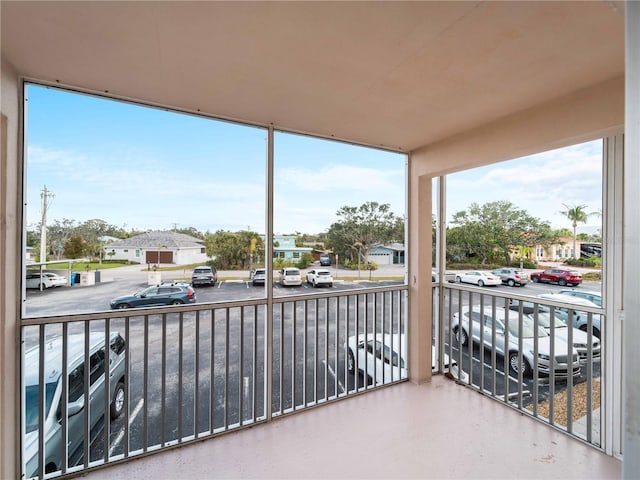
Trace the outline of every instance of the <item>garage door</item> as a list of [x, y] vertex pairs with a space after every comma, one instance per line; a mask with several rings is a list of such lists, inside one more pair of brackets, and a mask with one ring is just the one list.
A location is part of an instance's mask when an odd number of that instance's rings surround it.
[[145, 262], [152, 264], [157, 264], [159, 259], [159, 263], [164, 264], [173, 264], [173, 251], [146, 251], [146, 257]]

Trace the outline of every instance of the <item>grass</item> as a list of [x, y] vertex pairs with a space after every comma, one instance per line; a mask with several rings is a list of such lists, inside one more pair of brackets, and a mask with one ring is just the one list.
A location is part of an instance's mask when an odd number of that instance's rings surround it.
[[[77, 272], [86, 271], [88, 266], [90, 271], [99, 270], [103, 270], [123, 267], [126, 264], [114, 263], [104, 263], [100, 264], [99, 262], [75, 262], [71, 264], [71, 272]], [[61, 263], [50, 264], [46, 265], [45, 269], [49, 270], [52, 269], [67, 270], [69, 266], [69, 262], [59, 262]]]

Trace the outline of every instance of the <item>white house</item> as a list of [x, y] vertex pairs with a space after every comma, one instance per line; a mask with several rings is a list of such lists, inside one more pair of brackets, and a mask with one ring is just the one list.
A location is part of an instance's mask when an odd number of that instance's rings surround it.
[[154, 231], [110, 243], [106, 248], [106, 259], [124, 260], [144, 264], [187, 264], [205, 262], [211, 258], [206, 255], [206, 248], [201, 239], [184, 234], [167, 231]]

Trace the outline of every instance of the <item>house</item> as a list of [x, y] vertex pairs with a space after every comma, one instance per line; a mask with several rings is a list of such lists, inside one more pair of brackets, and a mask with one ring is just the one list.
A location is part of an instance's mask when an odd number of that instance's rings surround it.
[[581, 258], [581, 249], [582, 241], [576, 240], [576, 251], [575, 256], [573, 250], [573, 238], [563, 237], [553, 244], [548, 246], [537, 245], [532, 249], [535, 254], [535, 260], [538, 261], [553, 261], [551, 262], [563, 261], [568, 258]]
[[375, 262], [379, 265], [383, 265], [404, 264], [404, 251], [405, 253], [404, 245], [400, 243], [393, 243], [389, 245], [378, 246], [369, 252], [369, 261]]
[[296, 245], [296, 236], [278, 235], [274, 235], [274, 245], [273, 252], [274, 250], [273, 260], [290, 261], [296, 263], [301, 259], [304, 254], [313, 255], [314, 247], [300, 247]]
[[[206, 438], [161, 438], [147, 450], [129, 444], [129, 425], [123, 421], [124, 454], [104, 448], [105, 461], [86, 458], [79, 474], [91, 480], [104, 478], [371, 477], [493, 478], [513, 475], [534, 478], [636, 478], [640, 469], [640, 379], [634, 369], [640, 355], [640, 323], [634, 317], [640, 306], [636, 277], [639, 270], [640, 199], [640, 2], [589, 2], [1, 2], [2, 28], [0, 198], [0, 320], [2, 346], [0, 352], [0, 478], [22, 478], [21, 337], [35, 329], [43, 336], [49, 324], [60, 330], [76, 322], [132, 321], [127, 311], [85, 314], [78, 318], [22, 318], [21, 305], [23, 174], [26, 168], [23, 81], [36, 81], [44, 85], [251, 125], [264, 130], [268, 193], [265, 210], [267, 263], [271, 254], [274, 207], [274, 136], [283, 131], [407, 153], [407, 283], [397, 288], [403, 301], [379, 304], [372, 314], [392, 306], [392, 314], [406, 306], [407, 380], [380, 388], [365, 381], [356, 396], [342, 396], [339, 383], [324, 382], [336, 394], [321, 405], [306, 401], [310, 389], [296, 389], [304, 405], [273, 416], [273, 370], [279, 363], [269, 343], [258, 368], [247, 357], [233, 387], [243, 406], [251, 412], [251, 387], [261, 386], [267, 399], [262, 415]], [[432, 214], [446, 212], [446, 174], [596, 139], [603, 142], [603, 227], [605, 307], [590, 313], [606, 319], [608, 332], [604, 337], [603, 404], [597, 425], [600, 443], [576, 440], [570, 427], [548, 427], [542, 414], [533, 417], [505, 391], [504, 400], [434, 374], [432, 355], [438, 342], [445, 291], [472, 296], [471, 287], [433, 287], [432, 253], [444, 272], [442, 231], [432, 251]], [[283, 303], [296, 313], [309, 305], [307, 298], [276, 297], [268, 285], [263, 296], [233, 308], [267, 313], [265, 327], [273, 335]], [[321, 364], [306, 357], [313, 327], [306, 325], [299, 330], [305, 341], [286, 347], [295, 354], [288, 375], [301, 382]], [[195, 305], [154, 309], [162, 319], [176, 311], [211, 313], [212, 305]], [[242, 376], [252, 366], [265, 372], [265, 380], [254, 384]], [[142, 422], [148, 410], [167, 411], [163, 402], [148, 407], [135, 421]], [[182, 381], [190, 367], [180, 364], [171, 374]], [[440, 348], [435, 354], [439, 373], [446, 358]], [[170, 433], [183, 431], [183, 415]], [[229, 375], [216, 378], [229, 388]], [[365, 180], [354, 175], [349, 186]], [[181, 387], [172, 391], [183, 399]]]
[[115, 260], [125, 260], [133, 263], [152, 264], [173, 264], [180, 265], [196, 263], [203, 263], [210, 259], [206, 254], [206, 249], [202, 240], [185, 234], [168, 231], [153, 231], [112, 242], [105, 247], [107, 258]]

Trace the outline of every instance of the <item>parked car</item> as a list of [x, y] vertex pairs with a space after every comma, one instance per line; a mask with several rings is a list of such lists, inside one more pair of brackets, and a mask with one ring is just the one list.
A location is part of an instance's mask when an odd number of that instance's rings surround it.
[[50, 272], [43, 272], [42, 274], [39, 272], [28, 272], [26, 275], [26, 289], [40, 289], [41, 284], [43, 289], [67, 285], [67, 278], [58, 274]]
[[196, 299], [195, 291], [191, 286], [187, 286], [176, 284], [151, 286], [144, 289], [131, 295], [120, 296], [110, 301], [110, 305], [112, 309], [120, 309], [140, 307], [171, 305], [177, 305], [189, 303], [195, 303]]
[[[108, 369], [105, 363], [105, 336], [92, 332], [89, 339], [88, 355], [90, 364], [89, 381], [89, 400], [85, 400], [85, 338], [84, 334], [73, 334], [68, 336], [67, 346], [68, 372], [67, 393], [67, 437], [70, 467], [77, 464], [83, 459], [85, 432], [90, 431], [89, 443], [93, 441], [103, 429], [105, 413], [105, 394], [110, 402], [108, 416], [112, 420], [120, 416], [124, 410], [126, 381], [125, 360], [125, 340], [116, 332], [111, 332]], [[44, 373], [45, 388], [43, 417], [44, 439], [44, 474], [60, 470], [62, 463], [62, 451], [63, 379], [62, 375], [63, 349], [63, 337], [57, 337], [46, 342]], [[25, 352], [24, 367], [24, 417], [25, 429], [24, 448], [25, 470], [27, 478], [38, 477], [39, 419], [39, 345]], [[105, 371], [109, 371], [109, 392], [105, 392]], [[88, 408], [89, 426], [84, 425], [84, 407]]]
[[[493, 340], [493, 330], [495, 326], [495, 351], [502, 356], [507, 356], [510, 369], [515, 375], [522, 371], [523, 376], [532, 376], [534, 364], [534, 338], [538, 338], [538, 356], [537, 361], [539, 372], [545, 374], [550, 374], [552, 369], [556, 377], [565, 377], [578, 375], [580, 371], [579, 355], [573, 347], [568, 345], [562, 338], [556, 336], [553, 343], [554, 351], [554, 358], [551, 362], [551, 339], [546, 330], [540, 326], [536, 329], [532, 319], [526, 315], [522, 317], [522, 331], [520, 331], [520, 320], [513, 314], [507, 315], [508, 310], [503, 308], [496, 308], [494, 319], [492, 306], [485, 306], [483, 311], [480, 306], [476, 304], [471, 310], [468, 306], [462, 307], [462, 320], [458, 311], [453, 314], [452, 329], [459, 344], [464, 345], [468, 344], [470, 332], [472, 341], [479, 344], [481, 340], [479, 329], [483, 328], [483, 340], [485, 348], [494, 348]], [[520, 338], [522, 339], [522, 352], [518, 351]], [[522, 364], [518, 363], [520, 354], [522, 355]]]
[[506, 284], [512, 287], [515, 286], [519, 286], [524, 287], [529, 281], [529, 276], [524, 272], [520, 270], [513, 268], [502, 268], [491, 271], [491, 273], [495, 275], [499, 276], [503, 284]]
[[217, 272], [215, 268], [208, 266], [199, 266], [193, 269], [192, 278], [191, 283], [194, 287], [200, 285], [206, 285], [215, 286], [217, 279]]
[[584, 299], [593, 303], [599, 307], [602, 307], [602, 295], [598, 292], [593, 292], [581, 291], [573, 289], [563, 289], [558, 293]]
[[[554, 335], [558, 336], [568, 343], [569, 339], [569, 331], [571, 328], [572, 344], [578, 354], [581, 361], [587, 361], [589, 350], [589, 342], [587, 332], [574, 327], [570, 327], [556, 315], [554, 316], [553, 325]], [[537, 321], [551, 336], [551, 326], [552, 324], [550, 312], [541, 312], [539, 309]], [[591, 342], [591, 353], [593, 361], [599, 361], [601, 357], [601, 341], [597, 338], [593, 338]], [[527, 315], [533, 321], [535, 316], [534, 313]]]
[[[596, 304], [585, 299], [569, 295], [557, 293], [558, 294], [540, 294], [537, 298], [554, 301], [567, 303], [572, 305], [574, 309], [572, 323], [574, 327], [586, 332], [588, 329], [588, 313], [578, 310], [575, 306], [583, 306], [595, 308], [599, 308]], [[598, 338], [601, 338], [601, 315], [595, 314], [592, 317], [592, 334]], [[556, 316], [569, 325], [569, 308], [555, 308]], [[550, 306], [545, 308], [550, 311]]]
[[332, 264], [332, 260], [330, 255], [326, 254], [321, 254], [319, 258], [320, 266], [329, 266]]
[[468, 271], [470, 272], [458, 273], [456, 274], [455, 281], [458, 283], [468, 283], [480, 286], [494, 286], [501, 285], [502, 281], [500, 277], [490, 272], [482, 271]]
[[262, 268], [258, 268], [252, 271], [251, 277], [252, 285], [255, 286], [260, 285], [264, 285], [266, 280], [266, 269]]
[[325, 269], [311, 269], [306, 275], [306, 282], [310, 284], [314, 287], [318, 287], [324, 285], [331, 287], [333, 286], [333, 278], [329, 270]]
[[562, 269], [558, 268], [555, 268], [529, 274], [531, 279], [535, 283], [541, 282], [542, 283], [556, 283], [561, 286], [571, 285], [576, 286], [582, 283], [582, 275], [578, 272], [574, 270]]
[[406, 362], [405, 358], [407, 349], [404, 335], [400, 334], [395, 335], [385, 334], [363, 334], [349, 337], [347, 345], [347, 369], [352, 374], [356, 374], [356, 357], [357, 359], [357, 369], [363, 371], [365, 375], [377, 384], [403, 379], [407, 377]]
[[[445, 281], [446, 281], [450, 283], [456, 282], [455, 281], [456, 274], [452, 272], [448, 271], [446, 271], [444, 277]], [[438, 274], [435, 268], [432, 268], [432, 282], [437, 282], [438, 280]]]
[[280, 272], [279, 283], [283, 286], [302, 286], [302, 279], [300, 271], [298, 268], [288, 267], [284, 267]]

